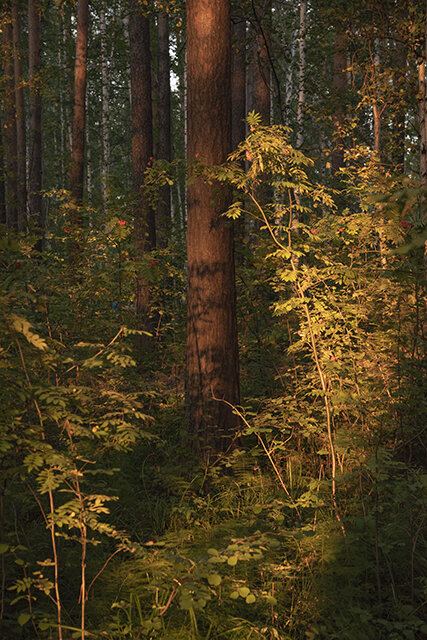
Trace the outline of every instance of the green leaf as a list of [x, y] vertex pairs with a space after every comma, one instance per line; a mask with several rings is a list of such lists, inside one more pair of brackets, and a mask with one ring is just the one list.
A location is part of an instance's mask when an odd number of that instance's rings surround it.
[[239, 595], [244, 598], [245, 598], [249, 595], [250, 591], [250, 589], [246, 587], [242, 587], [238, 589]]
[[236, 566], [238, 559], [239, 558], [235, 555], [233, 556], [232, 556], [227, 559], [227, 563], [228, 565], [233, 567]]
[[0, 546], [0, 555], [5, 553], [9, 548], [9, 545], [5, 543], [1, 543]]
[[238, 591], [234, 591], [230, 593], [230, 598], [234, 599], [235, 600], [239, 598], [239, 593]]
[[216, 573], [214, 574], [212, 574], [208, 575], [208, 581], [211, 586], [219, 586], [221, 583], [222, 579], [220, 575]]
[[21, 627], [25, 625], [31, 618], [32, 617], [31, 614], [24, 612], [22, 612], [18, 617], [18, 623]]
[[249, 594], [246, 598], [246, 602], [247, 604], [251, 604], [255, 602], [256, 600], [255, 596], [253, 594]]

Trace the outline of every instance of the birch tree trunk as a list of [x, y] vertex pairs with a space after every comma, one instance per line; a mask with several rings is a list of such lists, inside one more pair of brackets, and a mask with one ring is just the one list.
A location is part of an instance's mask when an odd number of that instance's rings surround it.
[[[199, 175], [188, 187], [188, 218], [187, 241], [188, 271], [187, 374], [187, 399], [190, 433], [194, 436], [194, 447], [204, 446], [214, 451], [223, 451], [236, 427], [236, 418], [227, 402], [235, 405], [239, 403], [239, 381], [235, 294], [233, 238], [230, 226], [220, 214], [229, 207], [231, 199], [230, 189], [219, 184], [209, 184]], [[230, 0], [187, 0], [188, 138], [188, 159], [190, 163], [198, 156], [210, 166], [224, 162], [231, 148], [231, 100], [230, 71], [231, 65]]]
[[25, 114], [24, 91], [23, 65], [22, 60], [21, 25], [21, 14], [17, 0], [13, 0], [12, 5], [13, 37], [14, 82], [15, 88], [16, 116], [17, 154], [17, 202], [18, 230], [23, 231], [26, 225], [27, 190], [26, 179], [26, 131]]

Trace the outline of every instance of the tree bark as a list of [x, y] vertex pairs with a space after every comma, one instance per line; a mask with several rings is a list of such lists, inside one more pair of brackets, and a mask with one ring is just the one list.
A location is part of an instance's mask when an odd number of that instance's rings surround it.
[[[6, 204], [5, 181], [4, 157], [3, 136], [3, 111], [0, 105], [0, 224], [6, 224]], [[3, 104], [3, 95], [0, 90], [0, 97]]]
[[271, 0], [264, 0], [256, 3], [252, 0], [253, 13], [254, 17], [254, 28], [255, 32], [253, 42], [253, 109], [262, 116], [262, 124], [266, 125], [270, 125], [271, 99], [271, 68], [268, 49], [270, 45], [269, 40], [269, 33], [268, 26], [271, 19]]
[[298, 96], [297, 123], [297, 132], [296, 145], [297, 149], [301, 148], [303, 143], [304, 137], [303, 127], [304, 123], [305, 93], [305, 79], [306, 57], [306, 12], [307, 4], [306, 0], [301, 0], [300, 5], [299, 39], [299, 73]]
[[232, 103], [232, 148], [234, 149], [245, 139], [246, 129], [245, 121], [246, 115], [246, 54], [245, 50], [246, 32], [246, 21], [241, 17], [237, 17], [232, 27], [232, 58], [231, 79], [232, 95], [231, 99]]
[[37, 0], [29, 0], [28, 5], [29, 71], [29, 82], [30, 120], [29, 127], [29, 169], [28, 176], [29, 180], [28, 199], [30, 223], [44, 230], [45, 224], [43, 213], [42, 190], [42, 100], [40, 90], [40, 15]]
[[13, 37], [14, 81], [15, 87], [16, 115], [17, 155], [17, 201], [18, 231], [24, 230], [26, 223], [27, 192], [26, 177], [26, 133], [23, 72], [21, 32], [21, 15], [18, 2], [17, 0], [13, 0], [12, 5]]
[[[236, 426], [236, 418], [224, 400], [235, 406], [239, 401], [239, 383], [235, 296], [233, 240], [230, 226], [221, 215], [230, 205], [230, 190], [219, 184], [209, 184], [198, 175], [188, 187], [188, 225], [187, 238], [188, 272], [187, 377], [187, 399], [189, 414], [190, 432], [194, 437], [194, 446], [204, 445], [220, 451]], [[188, 138], [188, 159], [190, 163], [199, 156], [208, 166], [224, 162], [231, 147], [231, 98], [230, 75], [231, 42], [230, 33], [230, 0], [187, 0]]]
[[104, 210], [106, 209], [110, 156], [109, 123], [109, 103], [110, 75], [107, 62], [107, 40], [106, 36], [107, 32], [104, 4], [100, 9], [100, 25], [101, 47], [101, 70], [102, 92], [101, 120], [102, 142], [101, 171], [101, 191], [102, 203]]
[[403, 173], [405, 164], [405, 119], [406, 113], [399, 95], [400, 89], [405, 79], [407, 60], [407, 54], [405, 46], [401, 43], [395, 42], [395, 49], [396, 67], [393, 76], [393, 83], [394, 93], [396, 98], [392, 115], [392, 133], [391, 140], [392, 144], [391, 157], [394, 167], [399, 171]]
[[346, 87], [346, 75], [345, 71], [347, 64], [347, 58], [346, 39], [344, 34], [340, 32], [336, 32], [335, 37], [335, 48], [333, 60], [333, 85], [335, 104], [333, 143], [332, 158], [331, 157], [332, 174], [336, 173], [344, 164], [344, 148], [345, 140], [343, 132], [344, 118], [344, 108], [343, 104], [344, 94]]
[[419, 169], [421, 183], [424, 187], [427, 183], [427, 133], [426, 126], [427, 128], [426, 115], [426, 89], [425, 66], [425, 59], [420, 57], [418, 61], [418, 101], [419, 123], [420, 134], [419, 138], [420, 142], [420, 171]]
[[[171, 100], [170, 77], [169, 40], [169, 19], [167, 13], [160, 13], [158, 20], [158, 90], [159, 106], [158, 110], [159, 124], [158, 159], [171, 161]], [[171, 225], [171, 192], [169, 184], [160, 189], [159, 198], [159, 202], [157, 212], [157, 221], [160, 233], [159, 238], [163, 246], [167, 246], [168, 236], [168, 232]]]
[[147, 328], [147, 318], [149, 309], [150, 293], [149, 283], [144, 275], [141, 265], [145, 253], [153, 249], [156, 243], [155, 216], [144, 189], [145, 172], [153, 153], [151, 84], [151, 60], [149, 19], [141, 13], [137, 0], [130, 0], [130, 17], [129, 24], [130, 46], [131, 100], [132, 156], [132, 177], [135, 202], [134, 207], [134, 241], [137, 265], [136, 274], [136, 300], [135, 304], [138, 327], [142, 329]]
[[77, 29], [74, 86], [74, 101], [72, 147], [72, 160], [70, 174], [70, 185], [71, 193], [75, 206], [73, 210], [72, 220], [74, 225], [80, 225], [81, 223], [79, 208], [83, 201], [84, 167], [85, 132], [86, 109], [85, 108], [87, 77], [87, 57], [88, 35], [88, 0], [78, 0], [77, 17]]
[[17, 145], [16, 112], [13, 53], [13, 31], [11, 9], [10, 3], [6, 3], [5, 12], [4, 10], [5, 23], [3, 27], [3, 47], [4, 61], [3, 65], [5, 76], [4, 120], [5, 132], [5, 158], [6, 180], [6, 208], [7, 224], [17, 231], [18, 227], [17, 188]]

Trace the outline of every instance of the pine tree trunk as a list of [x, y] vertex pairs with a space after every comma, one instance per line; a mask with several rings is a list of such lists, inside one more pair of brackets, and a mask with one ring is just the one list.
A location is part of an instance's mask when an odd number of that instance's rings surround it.
[[420, 133], [419, 137], [420, 143], [420, 181], [423, 186], [427, 184], [427, 138], [426, 125], [427, 127], [426, 118], [426, 89], [425, 66], [425, 59], [420, 57], [418, 61], [418, 101], [419, 123], [419, 127]]
[[88, 0], [78, 0], [77, 19], [77, 27], [76, 50], [74, 84], [74, 100], [73, 123], [72, 152], [72, 161], [70, 173], [70, 185], [71, 193], [75, 206], [72, 218], [74, 225], [81, 225], [81, 219], [78, 207], [83, 203], [84, 165], [86, 102], [87, 68], [88, 26]]
[[232, 147], [233, 151], [245, 138], [246, 130], [245, 122], [246, 114], [246, 64], [245, 45], [246, 37], [246, 23], [244, 19], [240, 17], [236, 17], [236, 21], [233, 22], [232, 33], [232, 67], [231, 71], [232, 103]]
[[346, 39], [344, 34], [338, 31], [335, 35], [335, 48], [333, 60], [333, 85], [335, 104], [333, 143], [332, 157], [331, 159], [332, 173], [336, 173], [344, 164], [344, 147], [345, 141], [343, 133], [344, 117], [344, 109], [343, 102], [346, 85], [346, 75], [345, 71], [347, 64], [347, 58]]
[[[236, 418], [224, 400], [234, 405], [239, 403], [239, 383], [234, 274], [233, 240], [230, 226], [220, 215], [230, 204], [230, 190], [219, 184], [209, 184], [199, 176], [188, 187], [188, 219], [187, 242], [188, 270], [187, 378], [187, 397], [190, 427], [195, 447], [205, 444], [215, 450], [223, 449], [227, 441], [224, 436], [232, 434], [236, 424]], [[212, 165], [224, 162], [231, 148], [230, 25], [230, 0], [187, 0], [188, 141], [188, 159], [190, 163], [197, 157]]]
[[306, 12], [307, 4], [306, 0], [301, 0], [300, 5], [299, 39], [299, 73], [298, 96], [297, 125], [297, 133], [296, 146], [298, 150], [302, 147], [304, 138], [304, 120], [305, 98], [305, 79], [306, 57]]
[[102, 150], [101, 161], [101, 195], [103, 208], [106, 209], [110, 156], [109, 125], [109, 100], [110, 78], [107, 62], [107, 32], [104, 5], [100, 9], [100, 25], [101, 47], [101, 70], [102, 92], [101, 121]]
[[29, 0], [28, 7], [29, 66], [29, 90], [30, 112], [29, 135], [29, 170], [28, 174], [29, 182], [28, 196], [30, 223], [38, 227], [44, 231], [45, 223], [43, 213], [42, 192], [42, 100], [40, 90], [40, 15], [37, 0]]
[[[159, 106], [158, 110], [159, 122], [158, 158], [171, 162], [171, 101], [170, 78], [169, 41], [169, 19], [167, 13], [160, 13], [158, 20], [158, 90]], [[157, 211], [157, 222], [159, 229], [159, 236], [162, 246], [166, 246], [168, 239], [168, 231], [171, 225], [171, 191], [169, 185], [165, 185], [160, 191], [159, 195], [160, 199]]]
[[13, 49], [13, 32], [10, 3], [7, 3], [5, 11], [6, 21], [3, 27], [3, 38], [4, 60], [3, 65], [5, 77], [4, 85], [5, 89], [4, 105], [5, 147], [6, 191], [6, 208], [7, 224], [18, 231], [17, 185], [17, 144], [16, 111], [14, 76]]
[[21, 232], [26, 226], [27, 191], [26, 178], [26, 131], [25, 114], [24, 91], [23, 65], [22, 60], [21, 25], [21, 15], [17, 0], [13, 0], [12, 5], [13, 35], [14, 80], [15, 88], [16, 114], [17, 144], [17, 202], [18, 228]]
[[[0, 104], [0, 224], [6, 224], [6, 204], [5, 181], [4, 157], [3, 134], [3, 112]], [[0, 90], [0, 96], [2, 103], [4, 102], [2, 93]]]
[[[155, 222], [154, 212], [144, 191], [144, 174], [153, 152], [151, 82], [151, 60], [149, 19], [141, 13], [137, 0], [130, 0], [130, 17], [129, 24], [130, 46], [131, 100], [132, 154], [132, 176], [135, 201], [134, 210], [134, 240], [137, 264], [141, 265], [145, 253], [153, 249], [156, 243]], [[137, 265], [136, 282], [136, 300], [135, 304], [138, 327], [142, 329], [147, 328], [150, 294], [149, 284], [143, 274], [144, 269]]]
[[392, 114], [392, 161], [395, 168], [402, 173], [404, 172], [405, 162], [405, 128], [406, 114], [399, 98], [400, 89], [405, 80], [407, 61], [407, 56], [405, 46], [401, 43], [395, 43], [395, 48], [396, 68], [393, 77], [393, 84], [395, 99], [394, 110]]
[[269, 31], [268, 27], [271, 19], [271, 0], [264, 0], [256, 3], [252, 1], [254, 20], [254, 26], [255, 32], [253, 42], [253, 109], [261, 115], [263, 125], [270, 125], [271, 100], [271, 68], [268, 49], [270, 45], [269, 40]]

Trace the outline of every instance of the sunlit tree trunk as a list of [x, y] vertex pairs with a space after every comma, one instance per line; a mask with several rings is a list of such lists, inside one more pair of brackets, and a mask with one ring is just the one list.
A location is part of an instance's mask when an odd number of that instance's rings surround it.
[[406, 106], [400, 96], [400, 89], [404, 81], [406, 72], [407, 60], [406, 48], [401, 42], [394, 43], [395, 48], [396, 68], [393, 77], [393, 83], [395, 99], [395, 104], [393, 105], [392, 122], [392, 152], [391, 156], [394, 167], [399, 171], [404, 172], [405, 162], [405, 112]]
[[137, 269], [136, 278], [136, 313], [139, 328], [146, 328], [148, 319], [150, 292], [149, 283], [143, 274], [144, 270], [141, 266], [145, 253], [154, 248], [156, 243], [155, 224], [155, 215], [143, 187], [146, 168], [153, 153], [151, 84], [151, 61], [149, 19], [142, 14], [137, 0], [130, 0], [130, 18], [129, 23], [130, 45], [131, 101], [132, 157], [132, 177], [135, 202], [134, 209], [134, 241], [136, 252]]
[[42, 191], [42, 100], [40, 90], [40, 16], [37, 0], [29, 0], [28, 5], [29, 70], [29, 82], [30, 120], [29, 127], [29, 158], [28, 173], [29, 183], [28, 196], [29, 212], [31, 224], [38, 226], [42, 230], [46, 227], [43, 214]]
[[335, 105], [334, 123], [333, 144], [332, 156], [331, 160], [332, 172], [334, 173], [344, 165], [344, 147], [345, 141], [343, 132], [344, 118], [344, 107], [343, 102], [346, 85], [346, 75], [345, 71], [347, 64], [347, 52], [345, 35], [338, 31], [335, 35], [335, 47], [333, 61], [333, 85]]
[[76, 206], [73, 210], [73, 224], [81, 224], [80, 214], [78, 208], [83, 203], [84, 165], [85, 133], [86, 109], [87, 62], [88, 30], [88, 0], [78, 0], [77, 19], [77, 31], [76, 48], [74, 90], [73, 132], [72, 143], [72, 161], [70, 173], [70, 187], [73, 200]]
[[420, 132], [419, 136], [420, 152], [419, 150], [420, 164], [420, 179], [423, 186], [427, 183], [427, 152], [426, 109], [426, 94], [425, 63], [425, 59], [420, 56], [418, 60], [418, 98], [419, 128]]
[[[239, 403], [239, 384], [234, 275], [233, 240], [230, 226], [221, 215], [230, 205], [230, 190], [219, 184], [209, 184], [201, 177], [196, 177], [188, 187], [188, 229], [187, 234], [188, 272], [187, 396], [191, 434], [195, 436], [194, 445], [203, 444], [220, 451], [226, 441], [223, 437], [233, 432], [237, 420], [224, 400], [234, 405]], [[230, 35], [230, 0], [187, 0], [188, 135], [188, 161], [199, 158], [212, 165], [224, 162], [231, 147], [231, 98], [230, 75], [231, 40]]]
[[377, 78], [380, 68], [380, 62], [379, 41], [375, 40], [375, 50], [373, 58], [373, 78], [374, 90], [373, 88], [374, 96], [373, 103], [374, 135], [374, 148], [377, 158], [380, 159], [381, 151], [381, 119], [382, 111], [378, 102], [376, 85], [377, 87]]
[[[171, 161], [171, 100], [170, 77], [169, 40], [169, 19], [167, 13], [160, 13], [158, 19], [158, 108], [159, 128], [158, 159]], [[159, 196], [160, 198], [157, 213], [157, 223], [159, 228], [159, 232], [158, 236], [163, 246], [167, 245], [168, 235], [168, 231], [171, 225], [171, 192], [169, 184], [161, 188]]]
[[27, 190], [26, 181], [26, 133], [23, 72], [21, 32], [21, 13], [18, 1], [13, 0], [12, 5], [13, 35], [14, 82], [15, 86], [16, 118], [17, 152], [17, 204], [18, 228], [21, 232], [26, 225]]
[[4, 10], [5, 23], [3, 26], [3, 49], [4, 59], [3, 63], [4, 75], [4, 116], [5, 138], [5, 159], [6, 181], [6, 213], [8, 225], [18, 231], [17, 186], [17, 145], [16, 112], [13, 53], [13, 31], [11, 9], [10, 3], [6, 3]]

